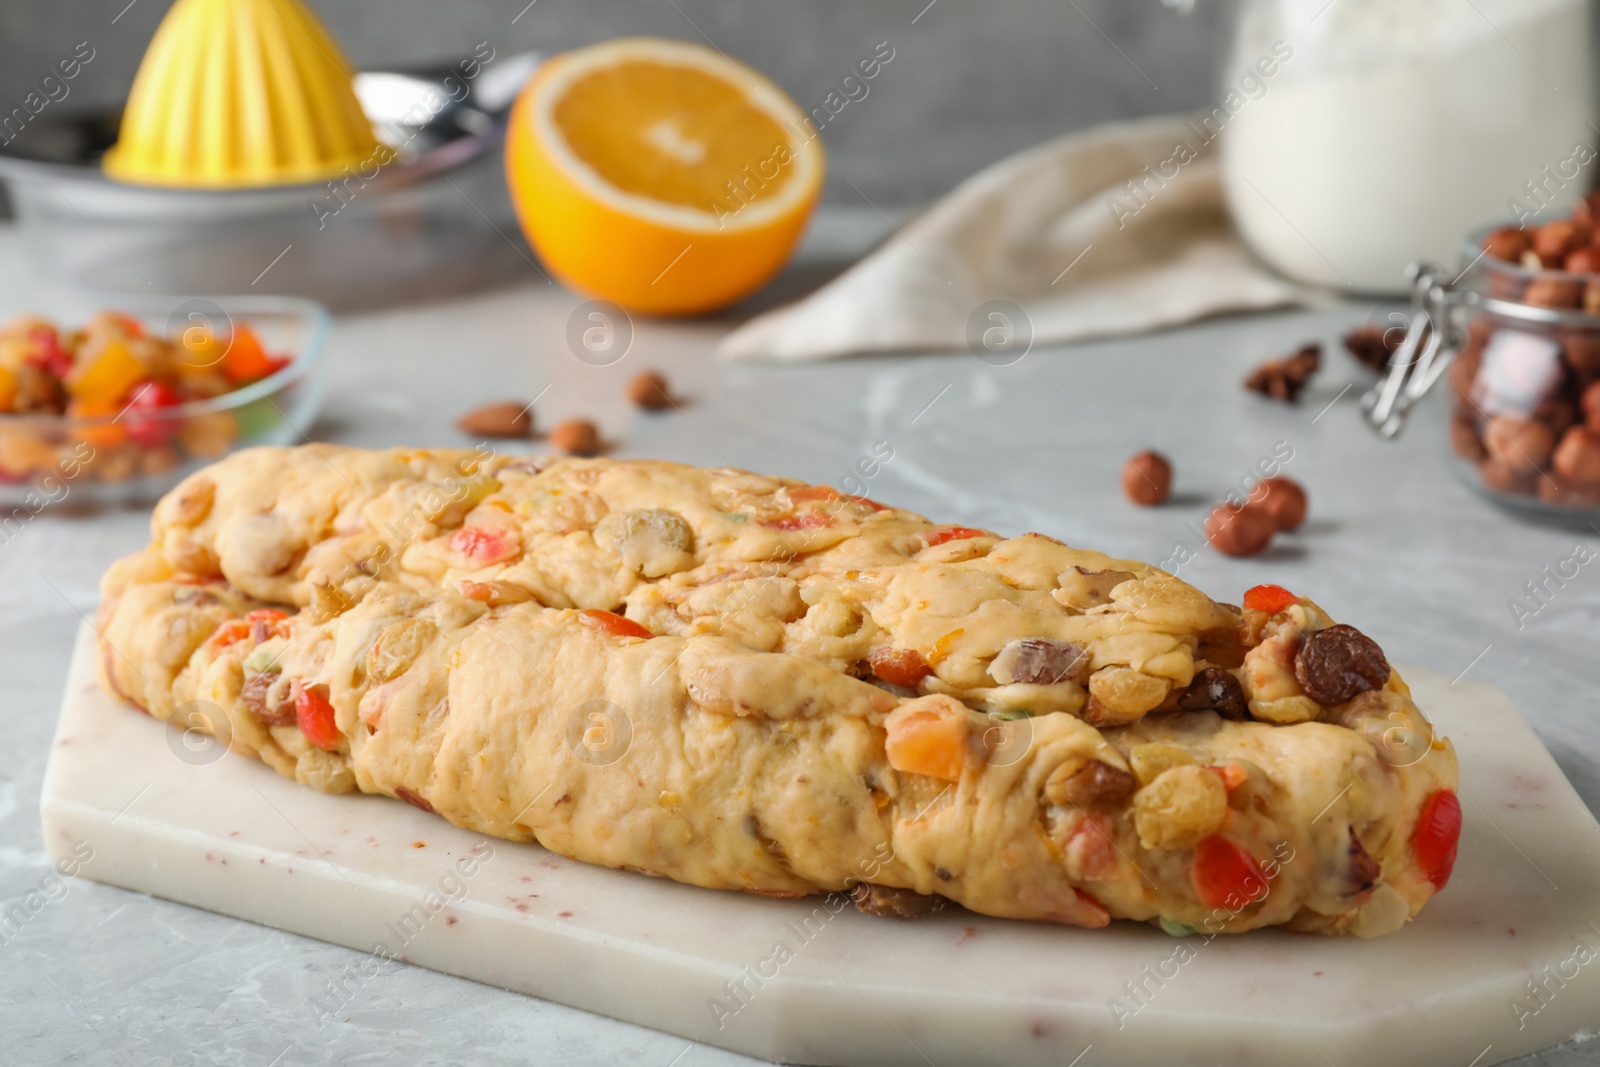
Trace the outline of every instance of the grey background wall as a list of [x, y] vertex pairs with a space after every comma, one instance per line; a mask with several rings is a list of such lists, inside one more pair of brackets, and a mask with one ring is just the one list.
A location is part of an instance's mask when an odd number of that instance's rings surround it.
[[[806, 108], [818, 107], [843, 76], [881, 40], [896, 52], [861, 101], [849, 104], [823, 132], [832, 167], [827, 197], [834, 202], [909, 204], [933, 197], [996, 158], [1052, 136], [1107, 120], [1196, 107], [1211, 98], [1226, 27], [1217, 3], [1183, 17], [1152, 0], [912, 0], [534, 0], [435, 0], [309, 0], [358, 66], [367, 68], [465, 55], [481, 40], [500, 50], [558, 50], [624, 34], [653, 34], [710, 42], [772, 76]], [[88, 40], [97, 52], [61, 107], [120, 100], [168, 0], [0, 0], [0, 111], [9, 111], [75, 43]]]

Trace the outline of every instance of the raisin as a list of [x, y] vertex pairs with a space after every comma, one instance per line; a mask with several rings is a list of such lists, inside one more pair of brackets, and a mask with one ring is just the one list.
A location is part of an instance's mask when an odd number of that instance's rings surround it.
[[1349, 863], [1347, 896], [1359, 896], [1368, 892], [1378, 884], [1382, 876], [1382, 866], [1366, 850], [1352, 826], [1349, 831], [1348, 859]]
[[906, 889], [862, 882], [851, 888], [850, 895], [858, 910], [867, 915], [904, 920], [922, 917], [941, 910], [947, 903], [946, 899], [937, 895], [925, 895]]
[[1064, 767], [1052, 775], [1046, 786], [1046, 797], [1051, 803], [1081, 806], [1125, 801], [1135, 790], [1137, 782], [1132, 774], [1098, 760], [1091, 759], [1063, 774], [1068, 768]]
[[1230, 719], [1245, 719], [1248, 715], [1248, 702], [1241, 684], [1233, 674], [1221, 668], [1209, 667], [1197, 673], [1189, 687], [1179, 699], [1179, 707], [1188, 710], [1213, 710], [1223, 717]]
[[1379, 645], [1350, 625], [1338, 624], [1312, 634], [1303, 641], [1295, 657], [1295, 675], [1305, 693], [1318, 703], [1326, 707], [1342, 704], [1363, 693], [1382, 687], [1390, 677], [1390, 666]]
[[1086, 649], [1072, 643], [1041, 638], [1024, 638], [1013, 642], [996, 658], [997, 678], [1002, 674], [1008, 677], [1010, 683], [1053, 685], [1065, 682], [1083, 682], [1091, 659]]
[[246, 710], [266, 725], [291, 725], [297, 720], [292, 702], [283, 702], [276, 708], [268, 707], [269, 691], [280, 679], [280, 673], [276, 671], [255, 673], [246, 679], [241, 690], [241, 701]]

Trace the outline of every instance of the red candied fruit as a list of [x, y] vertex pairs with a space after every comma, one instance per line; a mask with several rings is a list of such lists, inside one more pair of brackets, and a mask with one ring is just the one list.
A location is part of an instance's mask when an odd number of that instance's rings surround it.
[[1449, 790], [1439, 790], [1429, 795], [1423, 805], [1410, 841], [1412, 854], [1424, 874], [1437, 890], [1443, 889], [1450, 879], [1456, 859], [1462, 823], [1462, 809], [1457, 795]]
[[302, 732], [313, 745], [324, 750], [336, 750], [339, 746], [340, 736], [335, 721], [335, 712], [321, 686], [297, 686], [298, 692], [295, 699], [296, 722]]
[[1296, 595], [1280, 586], [1267, 584], [1252, 587], [1244, 593], [1242, 604], [1246, 609], [1274, 614], [1282, 611], [1298, 602]]

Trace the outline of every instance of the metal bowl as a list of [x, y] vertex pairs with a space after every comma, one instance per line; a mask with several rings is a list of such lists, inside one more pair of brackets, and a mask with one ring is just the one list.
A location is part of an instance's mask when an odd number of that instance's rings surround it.
[[356, 92], [388, 150], [334, 181], [231, 190], [181, 189], [120, 183], [105, 177], [99, 161], [118, 133], [118, 113], [41, 114], [0, 152], [0, 177], [7, 181], [19, 222], [47, 270], [59, 281], [104, 292], [270, 293], [306, 296], [343, 308], [406, 302], [470, 288], [530, 269], [532, 259], [515, 222], [504, 187], [501, 160], [504, 125], [516, 93], [541, 59], [528, 53], [408, 72], [364, 72], [356, 77]]

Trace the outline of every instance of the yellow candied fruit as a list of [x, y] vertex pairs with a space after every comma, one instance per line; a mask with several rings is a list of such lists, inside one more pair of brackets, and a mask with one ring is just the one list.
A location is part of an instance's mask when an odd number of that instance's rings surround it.
[[115, 402], [147, 374], [146, 368], [134, 355], [127, 344], [121, 338], [112, 338], [69, 375], [65, 383], [67, 391], [74, 398], [89, 404]]
[[926, 662], [931, 666], [935, 666], [949, 655], [951, 649], [957, 640], [965, 634], [965, 630], [961, 627], [947, 633], [937, 640], [933, 647], [925, 657]]
[[667, 790], [662, 790], [658, 797], [658, 802], [667, 807], [677, 807], [681, 805], [681, 797], [678, 793]]

